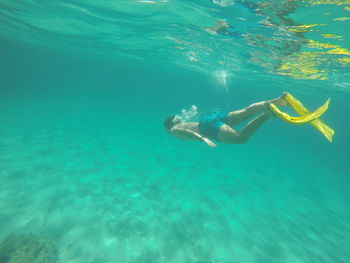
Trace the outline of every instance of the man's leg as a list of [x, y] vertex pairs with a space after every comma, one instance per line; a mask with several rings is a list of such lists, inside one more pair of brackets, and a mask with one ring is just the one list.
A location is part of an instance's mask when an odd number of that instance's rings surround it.
[[242, 122], [250, 118], [254, 115], [263, 111], [266, 110], [269, 104], [272, 103], [276, 104], [278, 106], [287, 106], [287, 102], [282, 97], [271, 100], [265, 101], [264, 101], [252, 104], [245, 108], [235, 111], [229, 112], [227, 118], [227, 124], [232, 127], [232, 126], [237, 125]]
[[229, 126], [228, 125], [221, 127], [221, 128], [218, 135], [219, 140], [224, 143], [235, 144], [242, 144], [246, 142], [258, 129], [265, 121], [269, 119], [272, 115], [269, 111], [265, 111], [247, 123], [239, 132], [233, 129]]
[[259, 129], [262, 124], [272, 116], [269, 112], [265, 112], [263, 113], [262, 113], [250, 121], [241, 129], [240, 134], [240, 140], [244, 143]]

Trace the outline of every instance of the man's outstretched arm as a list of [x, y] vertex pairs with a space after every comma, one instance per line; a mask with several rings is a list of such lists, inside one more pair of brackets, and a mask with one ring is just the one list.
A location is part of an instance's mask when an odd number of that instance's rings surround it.
[[196, 132], [188, 129], [180, 128], [175, 128], [175, 127], [170, 130], [170, 132], [171, 134], [176, 137], [183, 140], [192, 140], [201, 141], [205, 142], [208, 146], [213, 147], [217, 146], [216, 145], [216, 144], [207, 138]]

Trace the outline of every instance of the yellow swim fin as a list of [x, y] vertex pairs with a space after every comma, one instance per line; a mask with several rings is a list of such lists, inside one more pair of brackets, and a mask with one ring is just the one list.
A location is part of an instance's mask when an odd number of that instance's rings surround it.
[[296, 124], [309, 123], [325, 136], [328, 141], [332, 142], [332, 137], [335, 131], [328, 126], [321, 120], [318, 118], [327, 110], [330, 99], [328, 99], [326, 103], [314, 112], [312, 113], [302, 105], [303, 104], [291, 95], [292, 94], [287, 93], [284, 98], [287, 102], [301, 117], [292, 117], [287, 114], [280, 111], [275, 105], [271, 104], [270, 107], [273, 112], [280, 118], [290, 123]]
[[328, 106], [330, 100], [328, 99], [325, 104], [315, 111], [311, 113], [296, 117], [288, 115], [287, 113], [280, 111], [276, 105], [272, 104], [269, 105], [271, 110], [272, 110], [277, 117], [289, 123], [294, 124], [304, 124], [312, 121], [313, 120], [318, 118], [327, 110]]

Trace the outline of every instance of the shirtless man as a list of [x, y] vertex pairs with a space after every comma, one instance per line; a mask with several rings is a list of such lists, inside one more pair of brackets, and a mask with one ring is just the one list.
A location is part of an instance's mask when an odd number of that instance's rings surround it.
[[[198, 122], [183, 122], [178, 115], [168, 117], [163, 124], [169, 133], [169, 134], [179, 139], [187, 141], [191, 140], [196, 141], [201, 141], [214, 148], [216, 145], [213, 140], [229, 144], [242, 144], [248, 141], [248, 140], [264, 122], [273, 116], [271, 112], [268, 108], [269, 103], [273, 103], [278, 106], [287, 106], [287, 102], [284, 100], [283, 95], [280, 97], [272, 100], [264, 101], [252, 104], [242, 109], [230, 112], [226, 114], [217, 112], [207, 116]], [[255, 114], [259, 114], [255, 118], [251, 120], [239, 131], [233, 127], [250, 118]]]

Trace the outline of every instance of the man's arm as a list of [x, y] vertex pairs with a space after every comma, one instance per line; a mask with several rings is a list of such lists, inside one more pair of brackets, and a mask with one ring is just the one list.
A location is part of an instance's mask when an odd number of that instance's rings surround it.
[[213, 147], [217, 146], [216, 145], [216, 144], [207, 138], [196, 132], [188, 129], [180, 128], [175, 128], [175, 127], [171, 129], [170, 133], [174, 136], [180, 139], [187, 140], [185, 139], [201, 141], [205, 142], [208, 146]]

